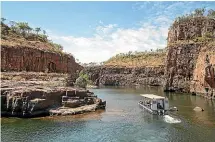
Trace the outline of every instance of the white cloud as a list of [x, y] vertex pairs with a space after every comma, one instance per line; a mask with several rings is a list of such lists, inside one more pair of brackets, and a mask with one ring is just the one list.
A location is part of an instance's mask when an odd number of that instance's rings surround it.
[[110, 24], [108, 25], [101, 25], [96, 27], [96, 34], [102, 35], [106, 35], [113, 31], [115, 27], [116, 29], [117, 25], [118, 24]]
[[[95, 31], [92, 37], [85, 37], [63, 36], [56, 35], [53, 33], [49, 34], [52, 39], [56, 42], [63, 45], [65, 51], [71, 53], [78, 59], [83, 63], [96, 62], [101, 62], [107, 60], [111, 57], [119, 53], [124, 53], [130, 51], [142, 51], [166, 47], [166, 41], [168, 33], [168, 28], [172, 23], [174, 18], [178, 16], [188, 12], [194, 8], [198, 7], [202, 3], [186, 2], [175, 2], [170, 4], [165, 2], [138, 2], [131, 6], [134, 11], [144, 10], [149, 16], [145, 17], [145, 21], [141, 21], [136, 24], [137, 28], [122, 28], [115, 24], [104, 24], [103, 20], [98, 21], [98, 25], [95, 29]], [[211, 8], [211, 3], [207, 3], [203, 5]], [[183, 9], [180, 8], [183, 7]]]
[[[94, 36], [89, 38], [85, 37], [63, 36], [54, 35], [52, 32], [49, 37], [54, 41], [64, 46], [64, 51], [71, 53], [82, 63], [97, 62], [107, 61], [110, 57], [115, 55], [119, 53], [125, 53], [129, 51], [142, 51], [160, 48], [164, 48], [166, 45], [166, 41], [168, 29], [168, 25], [162, 24], [158, 26], [154, 26], [150, 23], [143, 23], [140, 27], [136, 29], [128, 29], [120, 28], [115, 24], [104, 25], [100, 25], [96, 27]], [[159, 17], [154, 21], [162, 23], [169, 22], [169, 19], [165, 17]]]

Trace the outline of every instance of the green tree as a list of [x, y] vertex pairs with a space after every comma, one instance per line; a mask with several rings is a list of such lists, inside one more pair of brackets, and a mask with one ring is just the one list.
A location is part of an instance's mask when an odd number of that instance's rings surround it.
[[76, 80], [75, 85], [82, 88], [86, 88], [87, 84], [91, 84], [92, 83], [89, 79], [89, 76], [86, 74], [84, 74], [83, 69], [79, 74], [79, 76]]
[[27, 24], [26, 29], [28, 33], [29, 34], [33, 29], [29, 26]]
[[46, 31], [44, 30], [43, 29], [43, 34], [46, 35]]
[[61, 44], [52, 43], [54, 42], [50, 43], [53, 45], [55, 49], [62, 51], [63, 50], [63, 46], [59, 45]]
[[81, 76], [77, 78], [75, 84], [77, 87], [86, 88], [87, 84], [87, 80]]
[[41, 28], [40, 27], [36, 27], [35, 30], [37, 34], [38, 36], [38, 34], [41, 30]]
[[213, 9], [209, 9], [211, 10], [208, 10], [208, 12], [207, 16], [211, 18], [214, 18], [215, 20], [215, 11]]
[[204, 16], [205, 10], [205, 8], [197, 8], [196, 10], [195, 8], [194, 15], [194, 16], [199, 17]]
[[27, 22], [19, 22], [18, 21], [17, 26], [20, 30], [24, 37], [26, 35], [26, 31], [28, 31], [30, 27], [29, 26]]
[[11, 20], [9, 23], [10, 27], [12, 27], [16, 26], [17, 23], [16, 22]]
[[17, 24], [15, 21], [11, 21], [9, 22], [11, 30], [11, 31], [16, 32], [17, 32], [18, 29]]
[[2, 17], [1, 20], [1, 21], [3, 24], [6, 20], [7, 19]]

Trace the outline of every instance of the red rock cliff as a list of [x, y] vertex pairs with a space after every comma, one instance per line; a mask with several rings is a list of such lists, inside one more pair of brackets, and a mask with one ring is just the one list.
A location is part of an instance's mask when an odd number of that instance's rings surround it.
[[[195, 68], [193, 74], [193, 79], [191, 83], [190, 90], [192, 92], [200, 93], [203, 94], [207, 94], [207, 96], [211, 95], [215, 90], [215, 78], [214, 74], [215, 64], [215, 46], [205, 46], [204, 48], [203, 46], [199, 54]], [[208, 90], [208, 95], [207, 93]]]
[[34, 48], [24, 47], [19, 46], [15, 47], [11, 47], [2, 45], [1, 48], [1, 71], [26, 71], [43, 72], [47, 71], [49, 72], [66, 73], [70, 73], [75, 72], [78, 70], [80, 70], [81, 66], [75, 62], [75, 59], [71, 55], [52, 52], [47, 51]]
[[[203, 61], [208, 54], [211, 61], [212, 67], [214, 63], [214, 50], [215, 45], [214, 41], [215, 37], [215, 19], [210, 19], [206, 17], [196, 17], [180, 22], [175, 22], [171, 28], [168, 34], [168, 49], [165, 68], [165, 81], [164, 86], [167, 91], [172, 91], [189, 92], [194, 90], [193, 81], [198, 79], [198, 83], [195, 85], [198, 89], [195, 90], [198, 92], [202, 92], [204, 87], [209, 86], [204, 83], [207, 77], [205, 72], [206, 68], [206, 64]], [[214, 88], [211, 85], [210, 88]], [[213, 54], [209, 54], [209, 52]], [[210, 77], [213, 78], [215, 77]]]

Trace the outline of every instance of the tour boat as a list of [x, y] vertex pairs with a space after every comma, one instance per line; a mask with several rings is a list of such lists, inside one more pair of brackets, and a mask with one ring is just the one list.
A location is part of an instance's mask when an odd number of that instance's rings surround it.
[[162, 115], [163, 115], [167, 114], [169, 109], [169, 105], [168, 98], [152, 94], [141, 94], [141, 95], [143, 98], [144, 99], [139, 102], [139, 106], [145, 110], [146, 110], [151, 113], [153, 114]]

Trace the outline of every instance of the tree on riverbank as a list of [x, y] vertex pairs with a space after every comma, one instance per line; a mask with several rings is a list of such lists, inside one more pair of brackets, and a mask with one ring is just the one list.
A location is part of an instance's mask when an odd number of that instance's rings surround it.
[[75, 84], [77, 87], [86, 88], [86, 87], [88, 84], [92, 84], [92, 81], [90, 80], [88, 75], [84, 73], [83, 72], [82, 70], [79, 74], [79, 76], [76, 80]]

